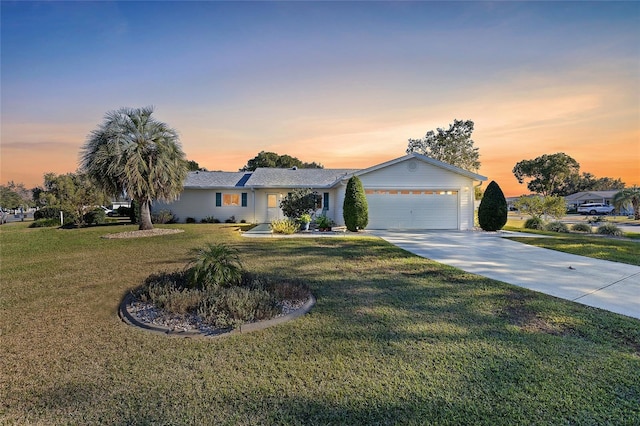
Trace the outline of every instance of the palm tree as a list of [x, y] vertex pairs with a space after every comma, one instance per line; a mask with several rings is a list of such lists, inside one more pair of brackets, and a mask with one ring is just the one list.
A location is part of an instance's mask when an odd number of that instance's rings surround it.
[[153, 229], [150, 212], [150, 207], [153, 200], [174, 201], [181, 191], [187, 174], [187, 162], [179, 141], [177, 132], [166, 124], [152, 118], [153, 107], [125, 108], [108, 112], [103, 123], [89, 135], [81, 153], [80, 168], [85, 171], [95, 184], [109, 195], [116, 196], [124, 191], [141, 206], [140, 230]]
[[615, 207], [619, 209], [624, 207], [625, 208], [632, 206], [634, 211], [634, 220], [640, 220], [640, 187], [636, 186], [631, 187], [623, 189], [614, 195], [613, 199], [613, 203]]

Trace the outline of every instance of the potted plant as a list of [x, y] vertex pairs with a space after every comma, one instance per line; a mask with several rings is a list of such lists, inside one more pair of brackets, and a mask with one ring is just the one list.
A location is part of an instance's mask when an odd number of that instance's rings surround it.
[[311, 217], [309, 213], [304, 213], [299, 217], [300, 229], [302, 231], [308, 231], [309, 229], [309, 225], [311, 221]]
[[321, 215], [321, 216], [316, 217], [316, 224], [320, 231], [322, 232], [331, 231], [331, 228], [334, 223], [330, 218], [325, 215]]

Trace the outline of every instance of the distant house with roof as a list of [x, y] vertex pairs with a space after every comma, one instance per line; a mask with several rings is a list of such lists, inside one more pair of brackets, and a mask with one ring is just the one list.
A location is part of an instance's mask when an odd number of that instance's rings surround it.
[[[584, 191], [569, 195], [564, 197], [569, 210], [575, 210], [580, 205], [588, 203], [601, 203], [609, 205], [613, 205], [613, 199], [616, 193], [620, 192], [619, 188], [618, 190], [594, 191]], [[625, 209], [617, 213], [624, 215], [633, 214], [633, 208]]]
[[200, 221], [204, 218], [213, 216], [223, 222], [232, 217], [238, 222], [267, 223], [284, 218], [279, 202], [289, 193], [298, 188], [309, 188], [322, 195], [322, 203], [316, 214], [325, 214], [339, 225], [344, 225], [342, 209], [347, 181], [352, 176], [358, 176], [362, 182], [369, 206], [369, 229], [471, 229], [474, 225], [474, 187], [485, 181], [485, 177], [416, 153], [412, 153], [365, 169], [299, 169], [259, 168], [252, 172], [190, 172], [184, 184], [184, 188], [178, 200], [170, 203], [155, 202], [153, 210], [169, 209], [183, 221], [189, 218]]
[[612, 199], [619, 190], [614, 190], [610, 191], [585, 191], [572, 194], [564, 197], [567, 207], [569, 211], [576, 210], [580, 205], [588, 203], [601, 203], [609, 205], [613, 204]]

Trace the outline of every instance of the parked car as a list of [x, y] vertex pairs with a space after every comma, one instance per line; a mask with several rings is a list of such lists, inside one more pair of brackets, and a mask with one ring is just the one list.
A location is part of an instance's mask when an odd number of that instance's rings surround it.
[[7, 223], [8, 217], [9, 216], [7, 211], [1, 207], [0, 208], [0, 224], [4, 224]]
[[590, 215], [609, 214], [613, 212], [614, 208], [613, 206], [601, 203], [587, 203], [579, 206], [577, 210], [578, 214]]
[[111, 216], [113, 214], [113, 210], [110, 209], [104, 206], [100, 206], [99, 209], [102, 209], [105, 213], [107, 216]]

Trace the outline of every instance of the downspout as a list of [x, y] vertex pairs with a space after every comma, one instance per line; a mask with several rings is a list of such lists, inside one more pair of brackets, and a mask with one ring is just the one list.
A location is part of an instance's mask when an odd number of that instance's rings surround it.
[[256, 218], [256, 199], [255, 188], [252, 187], [251, 189], [253, 201], [253, 224], [255, 224], [257, 223]]

